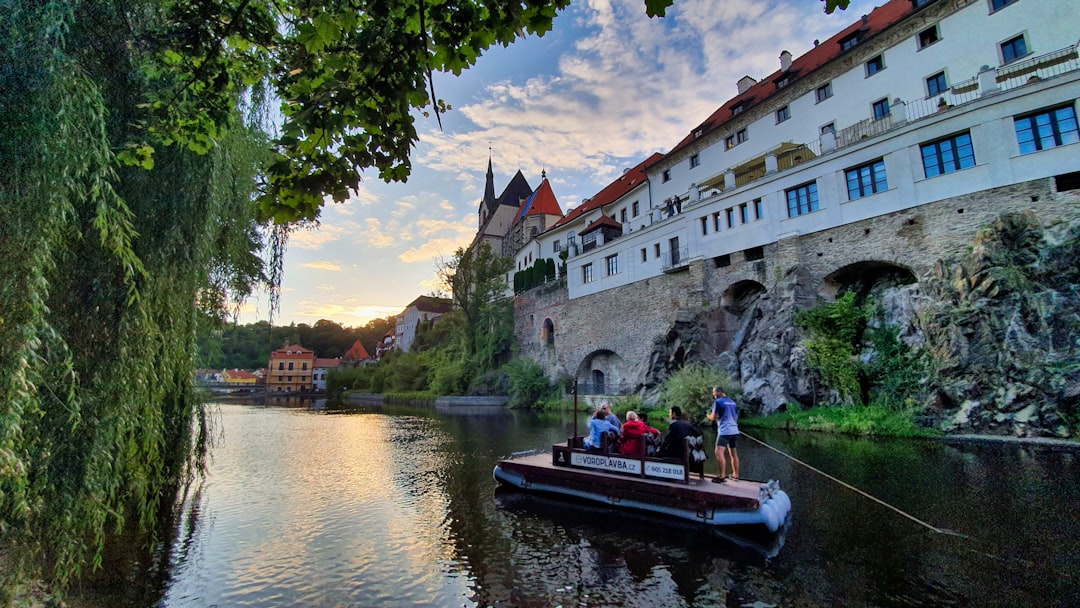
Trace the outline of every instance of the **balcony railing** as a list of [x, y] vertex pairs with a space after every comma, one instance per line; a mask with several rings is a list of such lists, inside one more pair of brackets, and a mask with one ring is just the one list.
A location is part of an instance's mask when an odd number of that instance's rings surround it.
[[685, 246], [667, 251], [662, 254], [662, 269], [665, 273], [677, 271], [687, 267], [689, 263], [688, 247]]

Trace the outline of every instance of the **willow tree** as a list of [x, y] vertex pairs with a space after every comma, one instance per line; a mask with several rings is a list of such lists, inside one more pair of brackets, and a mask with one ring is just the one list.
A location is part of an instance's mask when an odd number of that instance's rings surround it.
[[278, 246], [295, 224], [316, 221], [325, 200], [342, 200], [358, 185], [360, 170], [372, 168], [384, 179], [406, 179], [418, 113], [448, 109], [431, 91], [432, 70], [461, 71], [493, 43], [507, 44], [525, 32], [544, 33], [565, 1], [383, 0], [0, 0], [0, 224], [0, 581], [0, 603], [8, 603], [22, 581], [44, 577], [56, 590], [99, 561], [107, 529], [134, 522], [149, 528], [180, 482], [198, 470], [206, 422], [191, 383], [197, 331], [280, 270], [280, 256], [265, 267], [261, 254], [268, 239]]

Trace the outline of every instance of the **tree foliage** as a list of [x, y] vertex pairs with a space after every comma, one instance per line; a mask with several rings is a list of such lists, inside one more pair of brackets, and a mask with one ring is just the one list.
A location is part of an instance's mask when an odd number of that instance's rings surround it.
[[[169, 505], [177, 483], [199, 469], [208, 423], [192, 387], [197, 335], [213, 334], [236, 301], [280, 276], [282, 251], [292, 222], [313, 221], [325, 199], [342, 200], [367, 168], [385, 179], [406, 179], [417, 109], [447, 109], [429, 90], [432, 70], [461, 71], [493, 44], [507, 44], [525, 32], [544, 33], [566, 0], [395, 2], [368, 0], [0, 0], [0, 162], [0, 203], [6, 215], [0, 226], [0, 491], [0, 603], [7, 603], [17, 583], [43, 577], [58, 591], [86, 567], [99, 564], [106, 530], [133, 521], [149, 527], [161, 504]], [[265, 247], [274, 254], [268, 269], [262, 262]]]

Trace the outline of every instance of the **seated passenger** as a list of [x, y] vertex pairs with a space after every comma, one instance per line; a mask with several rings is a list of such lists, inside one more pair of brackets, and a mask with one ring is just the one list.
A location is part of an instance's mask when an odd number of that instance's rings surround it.
[[673, 458], [681, 460], [685, 458], [685, 438], [689, 436], [700, 436], [701, 432], [689, 422], [683, 414], [681, 408], [676, 405], [669, 409], [672, 422], [660, 450], [659, 455], [666, 458]]
[[609, 432], [616, 436], [618, 435], [619, 429], [605, 419], [606, 415], [602, 409], [597, 409], [592, 417], [588, 420], [589, 434], [584, 440], [584, 445], [586, 449], [597, 450], [603, 448], [603, 434]]
[[626, 421], [622, 426], [619, 447], [619, 453], [626, 455], [639, 457], [645, 455], [645, 436], [654, 433], [659, 434], [659, 431], [646, 425], [639, 417], [637, 413], [629, 410], [626, 414]]
[[606, 401], [602, 401], [600, 407], [601, 411], [605, 414], [605, 419], [617, 428], [621, 430], [622, 423], [619, 419], [618, 416], [612, 413], [610, 404]]

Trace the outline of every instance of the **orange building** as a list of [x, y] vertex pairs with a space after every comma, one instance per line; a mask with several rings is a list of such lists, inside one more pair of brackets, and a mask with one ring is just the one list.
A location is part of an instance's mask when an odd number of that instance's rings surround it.
[[275, 351], [270, 355], [268, 372], [266, 378], [267, 393], [288, 392], [314, 391], [312, 376], [316, 357], [314, 351], [298, 345], [289, 345]]

